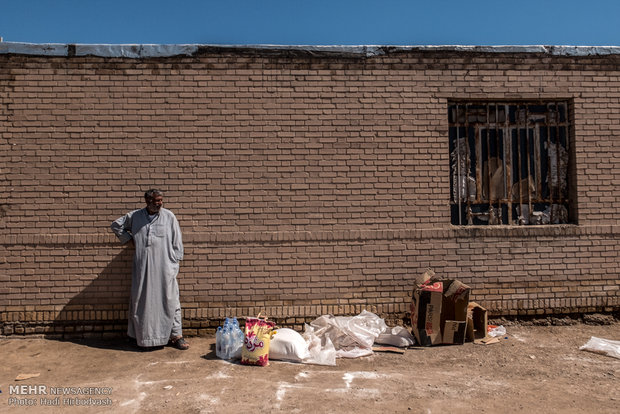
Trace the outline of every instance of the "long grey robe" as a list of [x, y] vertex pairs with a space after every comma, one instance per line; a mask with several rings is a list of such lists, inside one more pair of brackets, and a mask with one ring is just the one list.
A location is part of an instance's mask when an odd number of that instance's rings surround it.
[[128, 335], [136, 339], [139, 346], [149, 347], [167, 344], [171, 335], [181, 336], [181, 311], [178, 285], [176, 277], [179, 270], [179, 263], [183, 256], [183, 247], [180, 227], [174, 214], [169, 210], [161, 208], [159, 213], [150, 221], [147, 209], [143, 208], [129, 213], [113, 222], [111, 228], [123, 245], [133, 238], [135, 245], [135, 252], [132, 271], [132, 282], [128, 323]]

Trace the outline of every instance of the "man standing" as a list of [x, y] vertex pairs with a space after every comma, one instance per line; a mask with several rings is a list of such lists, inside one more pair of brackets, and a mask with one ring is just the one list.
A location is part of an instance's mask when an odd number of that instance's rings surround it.
[[128, 323], [128, 335], [136, 340], [139, 347], [161, 346], [169, 343], [178, 349], [184, 350], [190, 347], [182, 336], [181, 317], [181, 310], [178, 285], [176, 277], [179, 270], [179, 263], [183, 256], [183, 247], [180, 227], [174, 214], [163, 207], [163, 193], [155, 188], [145, 192], [146, 207], [130, 212], [114, 221], [110, 226], [123, 245], [131, 240], [135, 247], [132, 271], [132, 282]]

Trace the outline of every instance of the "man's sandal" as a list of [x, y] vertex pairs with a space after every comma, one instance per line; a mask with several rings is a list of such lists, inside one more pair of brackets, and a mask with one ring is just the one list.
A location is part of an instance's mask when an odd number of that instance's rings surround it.
[[173, 338], [170, 339], [170, 345], [180, 350], [185, 350], [189, 349], [189, 345], [182, 336], [181, 337]]

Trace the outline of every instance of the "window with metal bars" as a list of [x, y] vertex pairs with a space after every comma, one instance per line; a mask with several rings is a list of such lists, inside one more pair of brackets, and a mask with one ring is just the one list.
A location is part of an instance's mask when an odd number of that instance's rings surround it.
[[567, 223], [569, 219], [568, 169], [569, 153], [569, 129], [568, 102], [563, 101], [547, 102], [449, 102], [448, 106], [451, 179], [451, 220], [454, 225], [542, 225]]

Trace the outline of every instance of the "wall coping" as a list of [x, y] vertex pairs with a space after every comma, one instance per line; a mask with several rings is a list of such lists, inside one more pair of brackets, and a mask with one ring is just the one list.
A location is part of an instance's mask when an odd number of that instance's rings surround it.
[[316, 56], [351, 57], [364, 58], [406, 52], [446, 52], [469, 53], [512, 53], [541, 54], [555, 56], [570, 56], [574, 57], [620, 55], [620, 46], [516, 45], [394, 45], [258, 45], [178, 44], [63, 44], [53, 43], [43, 44], [16, 42], [0, 42], [0, 54], [34, 55], [39, 56], [90, 56], [140, 59], [179, 56], [192, 56], [207, 53], [224, 53], [284, 55], [298, 54]]

